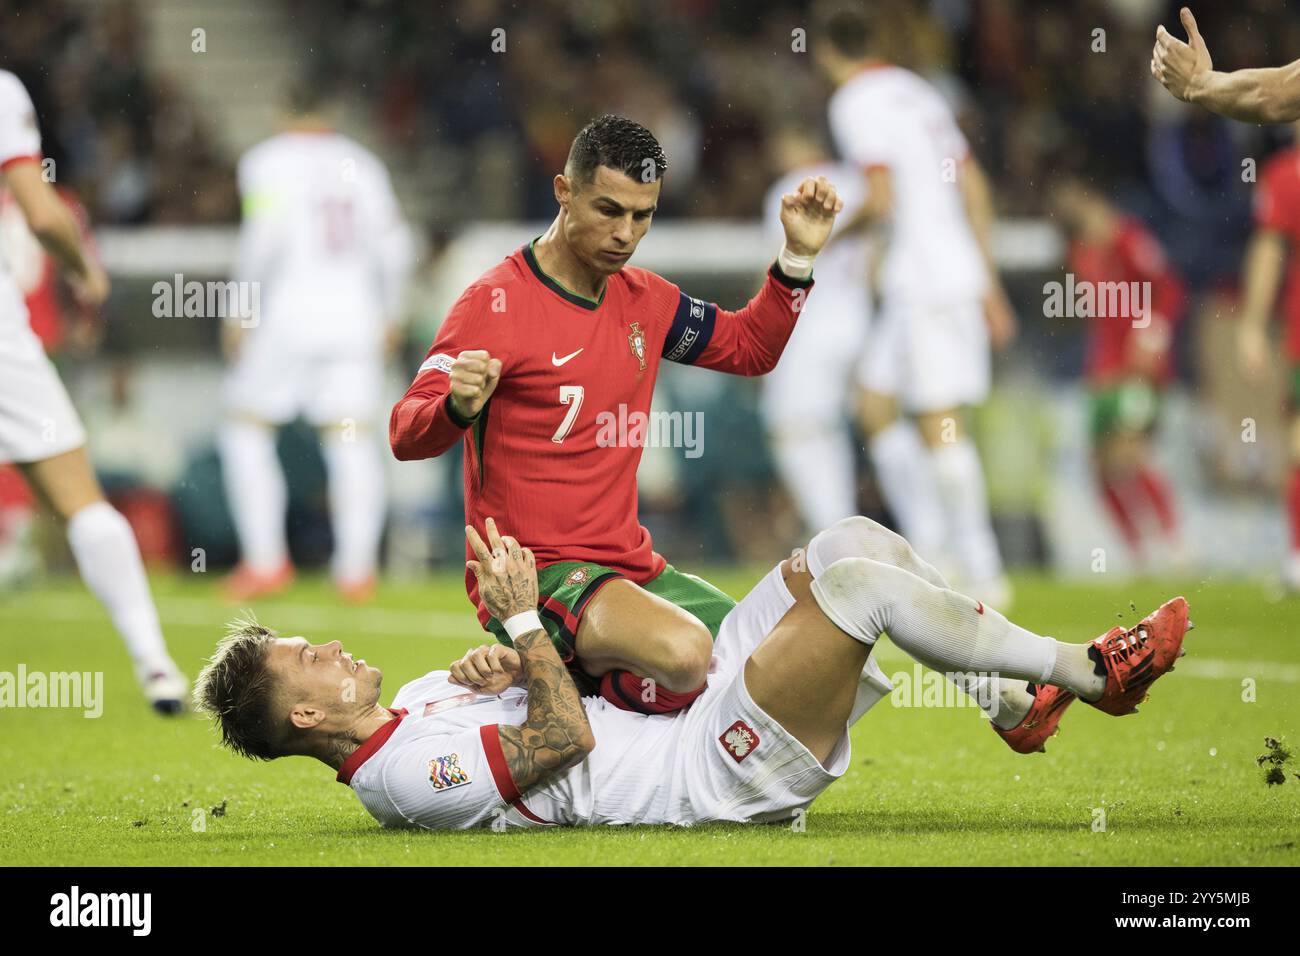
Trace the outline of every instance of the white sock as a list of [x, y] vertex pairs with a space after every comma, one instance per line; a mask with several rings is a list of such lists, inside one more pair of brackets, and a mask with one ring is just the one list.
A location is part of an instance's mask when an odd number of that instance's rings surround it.
[[1003, 566], [990, 519], [984, 479], [977, 450], [969, 438], [963, 437], [954, 442], [941, 444], [929, 452], [943, 507], [947, 514], [953, 549], [962, 566], [968, 584], [973, 586], [1001, 577]]
[[239, 540], [243, 562], [258, 573], [268, 574], [278, 570], [288, 558], [285, 524], [287, 501], [286, 483], [276, 451], [276, 432], [271, 427], [239, 420], [225, 423], [220, 430], [219, 442], [225, 491]]
[[811, 575], [816, 579], [827, 568], [842, 558], [863, 557], [909, 571], [943, 590], [949, 587], [941, 573], [922, 559], [903, 536], [862, 515], [854, 515], [828, 526], [813, 537], [808, 547], [808, 562]]
[[1060, 685], [1086, 698], [1095, 698], [1104, 686], [1104, 679], [1095, 674], [1085, 645], [1065, 645], [1015, 625], [995, 610], [951, 590], [940, 589], [908, 571], [865, 558], [844, 558], [825, 570], [811, 585], [813, 596], [832, 622], [854, 638], [871, 646], [885, 632], [894, 644], [925, 665], [946, 674], [976, 674]]
[[[919, 557], [903, 537], [864, 516], [855, 516], [839, 522], [816, 535], [808, 547], [809, 570], [815, 580], [828, 567], [844, 557], [865, 557], [912, 573], [940, 589], [950, 589], [942, 574]], [[945, 676], [968, 695], [1000, 727], [1007, 730], [1021, 722], [1035, 698], [1027, 690], [1028, 681], [986, 676], [973, 677], [950, 673]]]
[[377, 445], [370, 433], [358, 431], [349, 438], [333, 429], [325, 438], [323, 450], [328, 474], [330, 509], [334, 535], [333, 572], [336, 581], [351, 583], [367, 578], [375, 573], [385, 513], [383, 462]]
[[918, 553], [934, 558], [944, 544], [944, 511], [930, 459], [915, 427], [911, 422], [899, 418], [869, 439], [869, 451], [884, 501], [899, 522], [900, 530]]
[[111, 620], [125, 642], [130, 655], [140, 671], [171, 671], [174, 667], [168, 654], [136, 540], [127, 520], [107, 502], [99, 501], [79, 509], [67, 522], [67, 538], [83, 580], [109, 613]]
[[813, 426], [802, 432], [792, 429], [779, 430], [773, 434], [772, 446], [778, 470], [806, 526], [813, 529], [825, 528], [857, 511], [857, 487], [851, 438], [845, 428], [819, 427]]

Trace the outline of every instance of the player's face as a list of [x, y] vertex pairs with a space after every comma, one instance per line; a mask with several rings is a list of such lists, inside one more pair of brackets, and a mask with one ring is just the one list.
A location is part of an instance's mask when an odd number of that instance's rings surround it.
[[344, 650], [339, 640], [315, 645], [303, 636], [288, 638], [278, 638], [272, 650], [272, 665], [286, 686], [293, 689], [292, 696], [329, 712], [348, 713], [355, 709], [372, 705], [378, 698], [382, 673]]
[[563, 176], [565, 187], [559, 191], [567, 212], [565, 219], [565, 239], [572, 251], [593, 270], [606, 274], [616, 273], [627, 262], [650, 226], [661, 188], [660, 180], [645, 183], [610, 168], [598, 167], [591, 183], [571, 183]]

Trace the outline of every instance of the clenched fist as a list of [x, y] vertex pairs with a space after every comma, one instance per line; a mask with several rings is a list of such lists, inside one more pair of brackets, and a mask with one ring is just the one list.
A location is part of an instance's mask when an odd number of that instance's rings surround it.
[[499, 382], [502, 365], [500, 359], [492, 358], [486, 350], [468, 350], [460, 353], [453, 363], [449, 374], [451, 385], [451, 399], [457, 412], [465, 419], [473, 419], [478, 415], [495, 390]]

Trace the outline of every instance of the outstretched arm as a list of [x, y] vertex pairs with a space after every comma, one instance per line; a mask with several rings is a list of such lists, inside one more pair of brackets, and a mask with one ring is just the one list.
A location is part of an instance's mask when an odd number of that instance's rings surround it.
[[782, 196], [780, 219], [784, 233], [784, 245], [761, 290], [742, 310], [730, 311], [680, 293], [661, 354], [666, 360], [749, 376], [764, 374], [774, 368], [789, 338], [812, 283], [813, 260], [827, 242], [836, 217], [843, 208], [843, 201], [825, 177], [805, 178], [794, 192]]
[[1300, 60], [1275, 68], [1245, 69], [1226, 73], [1214, 71], [1211, 56], [1190, 10], [1184, 6], [1180, 12], [1180, 19], [1189, 36], [1186, 44], [1173, 36], [1162, 25], [1158, 27], [1151, 65], [1152, 74], [1176, 97], [1232, 119], [1260, 123], [1283, 123], [1300, 119]]
[[516, 789], [522, 793], [547, 783], [556, 776], [581, 762], [595, 748], [595, 739], [578, 691], [537, 616], [538, 587], [534, 555], [509, 536], [501, 537], [492, 518], [487, 519], [487, 545], [472, 526], [465, 531], [477, 559], [466, 563], [478, 580], [479, 592], [488, 610], [505, 625], [517, 651], [528, 696], [528, 715], [522, 725], [501, 725], [498, 732], [504, 757]]

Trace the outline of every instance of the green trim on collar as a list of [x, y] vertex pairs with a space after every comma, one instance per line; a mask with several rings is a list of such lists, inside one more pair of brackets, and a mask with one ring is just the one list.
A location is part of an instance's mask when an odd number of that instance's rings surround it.
[[543, 271], [537, 259], [533, 248], [538, 237], [532, 240], [523, 250], [525, 260], [536, 277], [545, 285], [558, 295], [572, 303], [593, 312], [602, 304], [608, 289], [608, 284], [597, 301], [572, 291]]

